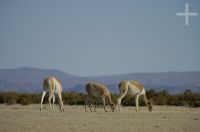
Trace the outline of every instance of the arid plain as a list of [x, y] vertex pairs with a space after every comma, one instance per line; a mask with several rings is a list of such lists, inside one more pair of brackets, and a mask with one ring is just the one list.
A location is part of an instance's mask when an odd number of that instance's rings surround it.
[[[103, 108], [98, 108], [96, 112], [85, 112], [84, 106], [70, 106], [66, 105], [64, 106], [65, 110], [64, 112], [59, 112], [57, 105], [55, 111], [48, 110], [48, 106], [46, 105], [47, 109], [42, 111], [39, 110], [39, 104], [24, 106], [18, 104], [14, 105], [10, 105], [0, 104], [0, 132], [55, 132], [53, 131], [62, 132], [124, 132], [134, 131], [137, 132], [139, 131], [144, 132], [190, 132], [200, 132], [200, 108], [177, 107], [171, 106], [154, 106], [153, 112], [149, 112], [146, 107], [140, 107], [139, 113], [135, 111], [135, 107], [122, 107], [122, 112], [104, 112]], [[106, 108], [109, 109], [109, 107]]]

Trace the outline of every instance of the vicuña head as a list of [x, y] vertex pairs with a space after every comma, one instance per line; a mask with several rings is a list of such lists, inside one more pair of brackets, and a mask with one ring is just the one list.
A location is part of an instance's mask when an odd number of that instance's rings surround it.
[[153, 102], [150, 98], [147, 103], [148, 105], [147, 106], [150, 112], [152, 111], [153, 107]]

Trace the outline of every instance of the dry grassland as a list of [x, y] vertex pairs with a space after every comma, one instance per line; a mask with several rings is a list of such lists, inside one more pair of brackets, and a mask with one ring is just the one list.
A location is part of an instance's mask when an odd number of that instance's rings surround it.
[[30, 105], [26, 106], [18, 105], [0, 105], [0, 132], [87, 132], [133, 132], [131, 131], [140, 132], [200, 132], [200, 108], [177, 107], [165, 106], [154, 106], [153, 112], [148, 112], [147, 107], [140, 107], [139, 113], [135, 111], [135, 107], [122, 107], [122, 112], [104, 112], [103, 108], [98, 108], [98, 112], [85, 112], [84, 106], [64, 106], [65, 110], [64, 112], [59, 112], [58, 110], [52, 111], [47, 110], [39, 111], [39, 105]]

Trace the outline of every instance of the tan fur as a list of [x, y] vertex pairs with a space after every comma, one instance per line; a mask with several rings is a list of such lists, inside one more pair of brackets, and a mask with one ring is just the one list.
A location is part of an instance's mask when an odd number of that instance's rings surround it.
[[150, 111], [152, 111], [152, 103], [147, 99], [144, 87], [142, 84], [137, 81], [131, 80], [125, 80], [119, 83], [119, 90], [120, 94], [117, 100], [117, 108], [120, 112], [121, 101], [125, 96], [128, 93], [137, 97], [135, 98], [136, 104], [136, 109], [138, 112], [138, 104], [139, 96], [143, 96], [143, 99], [145, 103], [149, 110]]
[[[107, 98], [110, 105], [112, 111], [114, 111], [115, 107], [114, 109], [114, 105], [111, 98], [111, 93], [105, 85], [95, 82], [91, 82], [91, 83], [86, 84], [85, 89], [88, 95], [88, 99], [87, 97], [85, 105], [85, 109], [87, 112], [86, 105], [89, 104], [90, 111], [92, 111], [91, 108], [91, 106], [90, 106], [92, 98], [94, 97], [98, 99], [101, 98], [103, 102], [104, 108], [105, 112], [106, 111], [105, 104], [105, 97]], [[95, 108], [96, 110], [96, 105]]]
[[141, 92], [144, 88], [144, 86], [140, 83], [137, 81], [129, 80], [129, 84], [130, 82], [133, 86], [134, 85], [139, 89], [140, 89]]

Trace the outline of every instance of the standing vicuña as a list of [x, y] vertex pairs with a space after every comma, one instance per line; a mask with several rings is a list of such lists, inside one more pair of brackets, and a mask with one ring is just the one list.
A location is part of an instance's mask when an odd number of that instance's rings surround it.
[[143, 86], [143, 85], [136, 81], [130, 80], [126, 80], [119, 83], [119, 90], [120, 94], [117, 100], [117, 108], [120, 112], [121, 108], [120, 109], [121, 104], [121, 100], [125, 97], [125, 95], [128, 93], [137, 97], [135, 99], [136, 105], [136, 111], [138, 111], [138, 102], [139, 96], [141, 96], [142, 94], [145, 103], [151, 113], [152, 109], [152, 102], [147, 99], [145, 90]]
[[[96, 98], [97, 99], [101, 98], [103, 102], [105, 112], [106, 112], [105, 103], [105, 97], [106, 97], [110, 106], [112, 111], [114, 111], [115, 107], [113, 102], [111, 98], [111, 92], [106, 88], [107, 87], [99, 83], [93, 82], [86, 84], [85, 89], [88, 95], [88, 96], [85, 103], [85, 111], [87, 111], [86, 106], [87, 108], [87, 104], [88, 104], [91, 112], [92, 112], [91, 107], [91, 102], [92, 98]], [[96, 105], [95, 108], [96, 110]]]
[[[58, 97], [58, 99], [60, 106], [60, 111], [64, 111], [62, 97], [62, 86], [61, 82], [57, 79], [53, 77], [47, 77], [49, 78], [45, 78], [43, 82], [43, 95], [42, 93], [41, 103], [40, 110], [42, 110], [42, 108], [43, 100], [47, 92], [49, 95], [49, 96], [48, 100], [50, 109], [53, 110], [54, 110], [55, 97], [55, 93]], [[51, 102], [52, 96], [53, 98], [53, 109], [52, 109]]]

